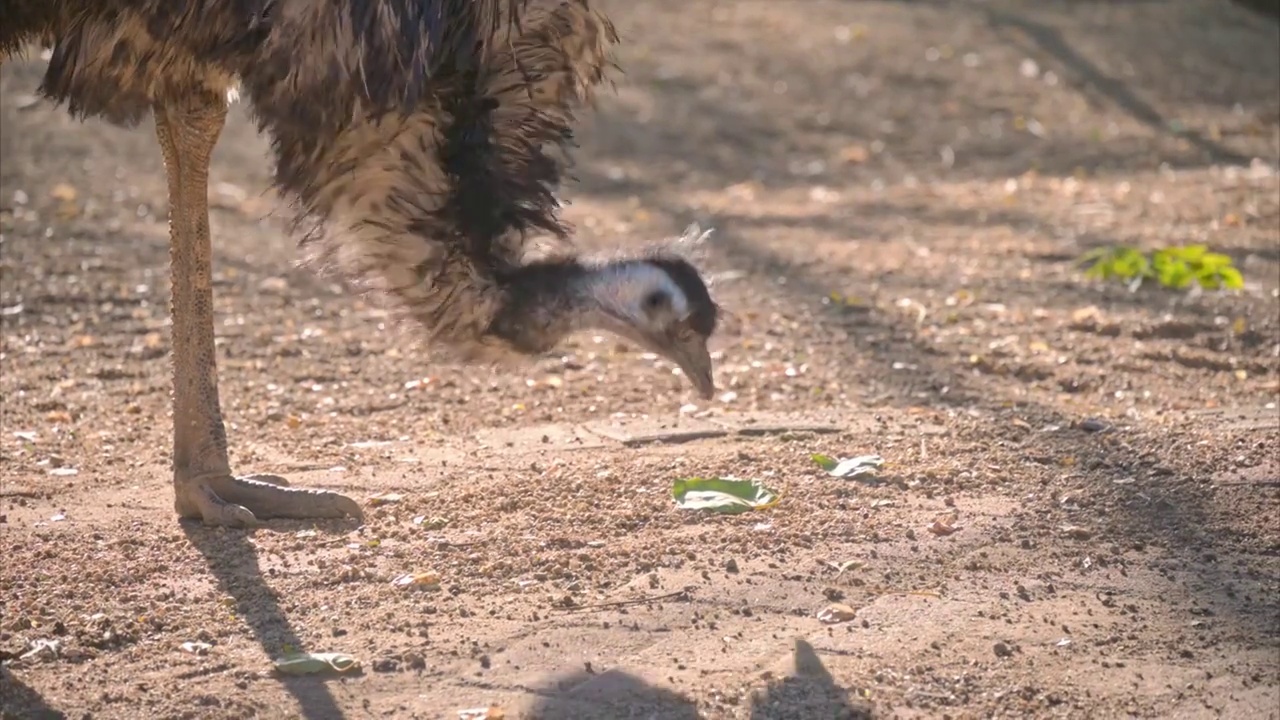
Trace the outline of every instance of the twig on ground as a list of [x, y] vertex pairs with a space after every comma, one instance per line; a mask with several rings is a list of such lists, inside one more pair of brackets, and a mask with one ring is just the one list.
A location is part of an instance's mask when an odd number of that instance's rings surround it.
[[641, 605], [665, 600], [680, 599], [688, 599], [694, 586], [688, 586], [680, 590], [662, 595], [639, 598], [635, 599], [579, 606], [562, 610], [563, 614], [569, 614], [622, 607]]

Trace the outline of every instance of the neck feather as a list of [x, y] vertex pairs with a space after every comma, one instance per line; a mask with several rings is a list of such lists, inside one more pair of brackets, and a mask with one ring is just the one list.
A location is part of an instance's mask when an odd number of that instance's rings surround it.
[[583, 330], [619, 330], [627, 313], [627, 301], [633, 280], [621, 265], [589, 266], [575, 260], [557, 262], [537, 263], [522, 267], [503, 279], [508, 297], [489, 329], [492, 334], [505, 340], [518, 352], [536, 354], [551, 351], [566, 335]]

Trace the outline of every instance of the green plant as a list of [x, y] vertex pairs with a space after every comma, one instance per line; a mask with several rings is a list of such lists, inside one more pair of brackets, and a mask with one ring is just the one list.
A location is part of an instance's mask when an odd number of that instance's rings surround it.
[[1195, 282], [1207, 290], [1243, 288], [1243, 277], [1228, 255], [1210, 252], [1203, 244], [1159, 249], [1148, 254], [1129, 246], [1113, 246], [1094, 249], [1080, 257], [1080, 264], [1090, 264], [1085, 273], [1088, 277], [1104, 280], [1117, 280], [1128, 283], [1133, 290], [1150, 279], [1167, 288], [1184, 289]]

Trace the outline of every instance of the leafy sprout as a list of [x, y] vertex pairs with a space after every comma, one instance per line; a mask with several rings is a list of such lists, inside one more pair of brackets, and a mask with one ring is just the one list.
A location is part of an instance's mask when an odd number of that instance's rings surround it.
[[1089, 265], [1085, 272], [1086, 276], [1101, 280], [1117, 280], [1129, 284], [1132, 289], [1137, 289], [1143, 282], [1154, 281], [1163, 287], [1182, 290], [1195, 283], [1208, 290], [1243, 288], [1244, 283], [1242, 275], [1228, 255], [1210, 252], [1204, 244], [1158, 249], [1148, 255], [1131, 246], [1112, 246], [1094, 249], [1080, 257], [1080, 263]]

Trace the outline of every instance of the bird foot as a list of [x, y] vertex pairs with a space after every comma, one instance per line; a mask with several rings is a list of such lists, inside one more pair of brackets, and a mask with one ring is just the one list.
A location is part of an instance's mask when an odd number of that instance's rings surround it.
[[272, 518], [310, 519], [351, 517], [362, 521], [363, 512], [355, 500], [334, 492], [289, 487], [286, 479], [276, 475], [257, 474], [248, 476], [208, 475], [188, 478], [176, 477], [174, 482], [176, 511], [181, 518], [202, 520], [207, 526], [250, 527]]

